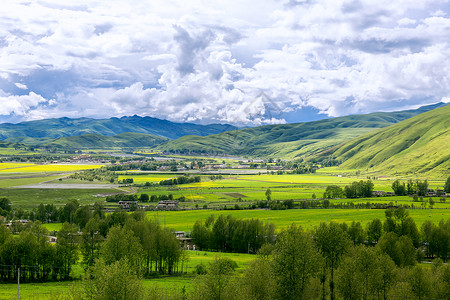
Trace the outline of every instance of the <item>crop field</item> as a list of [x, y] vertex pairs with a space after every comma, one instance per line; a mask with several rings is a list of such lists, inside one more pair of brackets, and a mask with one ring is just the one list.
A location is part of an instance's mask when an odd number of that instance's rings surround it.
[[[313, 229], [322, 222], [328, 222], [332, 221], [340, 223], [344, 222], [349, 223], [353, 221], [360, 222], [363, 226], [373, 219], [378, 218], [383, 221], [385, 218], [385, 211], [381, 209], [302, 209], [280, 210], [245, 210], [215, 211], [207, 210], [147, 212], [147, 218], [157, 221], [163, 226], [177, 230], [185, 231], [192, 230], [194, 223], [198, 220], [204, 220], [211, 215], [231, 215], [236, 218], [243, 219], [259, 219], [265, 222], [270, 222], [275, 224], [278, 229], [286, 228], [294, 223], [301, 226], [306, 229]], [[409, 209], [409, 214], [415, 221], [418, 226], [427, 220], [437, 223], [442, 219], [447, 220], [450, 216], [450, 210], [444, 209]]]
[[33, 164], [25, 166], [5, 169], [0, 169], [0, 172], [15, 173], [37, 173], [60, 172], [70, 172], [86, 170], [91, 169], [96, 169], [101, 167], [105, 165], [88, 164], [90, 165], [84, 164], [46, 164], [40, 165]]
[[0, 170], [4, 170], [18, 168], [33, 166], [35, 164], [27, 163], [0, 163]]
[[100, 190], [92, 189], [39, 189], [0, 189], [0, 197], [8, 197], [15, 207], [20, 207], [26, 209], [30, 209], [37, 206], [41, 203], [46, 204], [65, 205], [70, 199], [77, 199], [82, 204], [91, 204], [97, 201], [103, 201], [103, 199], [96, 196], [100, 194], [108, 194], [118, 192], [117, 190], [107, 189], [98, 189]]
[[39, 175], [29, 176], [31, 175], [25, 176], [1, 176], [0, 179], [0, 195], [1, 193], [1, 189], [8, 188], [13, 188], [13, 187], [26, 185], [44, 183], [42, 182], [51, 181], [57, 179], [62, 176], [47, 176], [40, 174]]
[[[314, 193], [317, 198], [321, 198], [328, 185], [337, 185], [343, 187], [355, 181], [368, 179], [354, 176], [344, 176], [321, 174], [293, 175], [276, 175], [262, 174], [260, 175], [224, 175], [222, 180], [210, 180], [208, 176], [202, 176], [202, 182], [173, 186], [154, 186], [141, 188], [138, 192], [153, 195], [163, 195], [172, 194], [175, 198], [184, 197], [188, 200], [180, 205], [187, 208], [205, 204], [209, 207], [216, 208], [235, 203], [240, 205], [253, 203], [257, 201], [266, 200], [265, 191], [270, 187], [272, 194], [272, 200], [299, 200], [312, 199]], [[412, 197], [382, 197], [378, 198], [331, 200], [336, 202], [373, 203], [385, 203], [412, 204]], [[132, 178], [137, 182], [143, 183], [144, 181], [156, 183], [165, 176], [175, 176], [172, 174], [132, 175], [128, 174], [122, 178]], [[375, 190], [392, 192], [391, 184], [396, 179], [390, 178], [372, 180]], [[429, 180], [430, 188], [441, 188], [445, 185], [443, 179]], [[435, 208], [445, 208], [449, 206], [445, 203], [439, 203], [439, 199], [435, 199]], [[422, 207], [419, 201], [414, 207]]]
[[133, 183], [138, 184], [145, 184], [146, 182], [153, 183], [158, 183], [163, 180], [165, 180], [171, 178], [175, 178], [178, 176], [171, 174], [155, 174], [149, 175], [145, 174], [141, 175], [139, 174], [135, 174], [137, 175], [120, 175], [118, 179], [121, 181], [124, 179], [129, 178], [133, 178]]

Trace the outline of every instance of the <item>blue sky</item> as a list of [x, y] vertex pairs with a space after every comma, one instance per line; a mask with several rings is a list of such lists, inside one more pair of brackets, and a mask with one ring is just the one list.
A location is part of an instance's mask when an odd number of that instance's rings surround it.
[[103, 118], [135, 114], [166, 119], [178, 122], [213, 123], [228, 123], [240, 125], [254, 125], [306, 121], [349, 114], [408, 109], [441, 101], [450, 102], [450, 5], [448, 1], [403, 0], [353, 1], [331, 0], [327, 1], [301, 0], [226, 1], [130, 0], [91, 1], [29, 0], [5, 0], [0, 7], [0, 122], [13, 122], [65, 116]]

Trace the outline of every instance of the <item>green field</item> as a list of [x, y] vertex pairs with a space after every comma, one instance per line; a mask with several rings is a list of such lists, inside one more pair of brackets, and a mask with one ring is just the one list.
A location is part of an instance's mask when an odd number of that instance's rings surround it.
[[[147, 279], [143, 282], [145, 287], [149, 288], [176, 289], [178, 292], [184, 286], [188, 292], [195, 277], [194, 272], [195, 266], [200, 263], [207, 264], [212, 261], [217, 257], [226, 257], [231, 259], [238, 264], [237, 272], [241, 273], [256, 256], [249, 254], [227, 253], [216, 253], [200, 251], [187, 251], [189, 258], [187, 262], [187, 276], [179, 276], [175, 277], [165, 276], [158, 276], [157, 278]], [[66, 296], [73, 290], [81, 288], [81, 283], [78, 279], [78, 281], [38, 283], [24, 283], [20, 284], [20, 291], [21, 299], [49, 299]], [[17, 284], [0, 284], [0, 299], [17, 299]]]
[[77, 199], [82, 204], [91, 204], [98, 201], [102, 201], [104, 199], [96, 195], [112, 193], [120, 191], [109, 189], [66, 189], [0, 189], [0, 197], [8, 197], [14, 206], [15, 207], [21, 207], [25, 209], [33, 208], [41, 203], [46, 204], [65, 205], [70, 199]]
[[14, 168], [6, 168], [0, 169], [0, 172], [13, 173], [38, 173], [59, 172], [70, 172], [86, 170], [91, 169], [95, 169], [103, 167], [105, 165], [93, 164], [45, 164], [39, 165], [29, 164], [21, 167], [16, 165]]
[[[278, 210], [245, 210], [215, 211], [207, 210], [175, 211], [147, 212], [147, 218], [158, 221], [162, 225], [177, 230], [192, 230], [195, 221], [200, 220], [204, 220], [212, 214], [216, 216], [223, 215], [231, 215], [236, 218], [249, 219], [259, 219], [265, 222], [267, 221], [275, 224], [278, 229], [286, 228], [294, 223], [301, 226], [306, 229], [312, 229], [317, 226], [322, 222], [328, 222], [332, 221], [340, 223], [344, 222], [351, 223], [352, 221], [361, 222], [363, 226], [368, 222], [376, 218], [383, 220], [385, 219], [385, 210], [379, 209], [304, 209]], [[446, 209], [415, 209], [409, 210], [409, 215], [413, 218], [418, 226], [427, 220], [438, 223], [441, 219], [447, 220], [450, 216], [450, 210]]]

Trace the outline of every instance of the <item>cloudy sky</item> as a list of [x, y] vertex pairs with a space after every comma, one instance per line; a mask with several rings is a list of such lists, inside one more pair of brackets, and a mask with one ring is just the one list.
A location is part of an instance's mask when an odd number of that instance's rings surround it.
[[136, 114], [167, 119], [178, 122], [252, 124], [296, 122], [349, 114], [406, 109], [450, 99], [450, 1], [404, 0], [349, 1], [343, 0], [242, 0], [238, 1], [212, 0], [76, 0], [3, 0], [0, 9], [0, 122], [13, 122], [65, 116], [101, 118]]

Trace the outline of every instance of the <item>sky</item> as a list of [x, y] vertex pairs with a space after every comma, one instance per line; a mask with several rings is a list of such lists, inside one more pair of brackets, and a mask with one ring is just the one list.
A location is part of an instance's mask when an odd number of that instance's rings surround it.
[[76, 0], [3, 0], [0, 9], [0, 122], [16, 122], [59, 117], [80, 117], [103, 118], [137, 115], [154, 117], [178, 122], [209, 123], [226, 123], [245, 126], [308, 121], [351, 114], [409, 109], [442, 101], [450, 103], [450, 1], [404, 0], [349, 1], [345, 0], [242, 0], [238, 1], [210, 0]]

